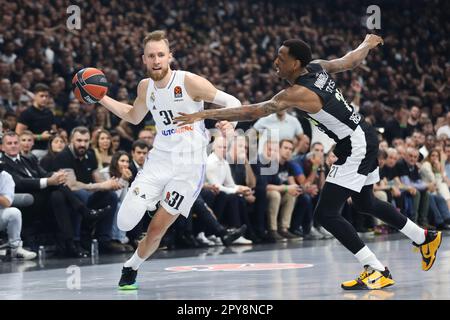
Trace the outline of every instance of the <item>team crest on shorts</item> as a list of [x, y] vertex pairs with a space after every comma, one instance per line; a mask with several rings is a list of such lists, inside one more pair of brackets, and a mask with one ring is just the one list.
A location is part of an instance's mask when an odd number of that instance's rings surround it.
[[175, 99], [182, 98], [183, 93], [182, 92], [182, 88], [180, 86], [176, 86], [174, 89], [174, 95]]
[[139, 190], [140, 192], [139, 187], [135, 187], [133, 190], [133, 192], [136, 196], [139, 195]]

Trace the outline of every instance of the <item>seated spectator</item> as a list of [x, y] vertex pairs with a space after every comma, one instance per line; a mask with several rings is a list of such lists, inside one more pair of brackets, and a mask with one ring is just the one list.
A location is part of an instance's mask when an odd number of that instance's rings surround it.
[[429, 156], [430, 151], [436, 147], [436, 136], [433, 134], [428, 134], [430, 135], [426, 135], [425, 142], [423, 146], [419, 149], [420, 155], [419, 154], [419, 159], [420, 163], [424, 159]]
[[315, 184], [318, 188], [320, 190], [325, 180], [325, 168], [324, 145], [320, 142], [316, 142], [311, 145], [311, 150], [304, 158], [302, 163], [300, 163], [304, 171], [305, 178], [304, 183], [311, 184]]
[[310, 138], [306, 134], [302, 134], [296, 146], [296, 148], [293, 153], [294, 157], [293, 160], [297, 162], [303, 161], [303, 157], [307, 154], [310, 149]]
[[[132, 178], [132, 173], [130, 169], [130, 156], [125, 151], [119, 151], [112, 156], [112, 157], [110, 166], [104, 168], [99, 171], [105, 181], [106, 181], [112, 178], [117, 178], [119, 183], [123, 187], [116, 191], [117, 196], [119, 200], [118, 207], [119, 207], [127, 192]], [[124, 246], [129, 252], [133, 251], [133, 247], [126, 244], [130, 241], [126, 236], [126, 232], [119, 229], [117, 223], [117, 217], [118, 209], [115, 213], [114, 223], [112, 229], [112, 239], [124, 244]]]
[[[260, 133], [260, 146], [263, 146], [265, 144], [265, 140], [269, 136], [273, 137], [273, 134], [276, 134], [279, 141], [283, 139], [288, 139], [292, 141], [297, 138], [301, 142], [303, 131], [302, 126], [297, 118], [291, 115], [284, 110], [259, 119], [255, 123], [253, 127]], [[261, 153], [262, 149], [259, 150]]]
[[447, 143], [444, 148], [445, 160], [444, 166], [445, 172], [444, 179], [449, 187], [450, 187], [450, 144], [448, 143]]
[[112, 129], [111, 120], [111, 114], [105, 107], [101, 106], [96, 106], [93, 112], [93, 118], [94, 116], [93, 122], [91, 125], [92, 128], [99, 128], [107, 130], [111, 130]]
[[33, 158], [33, 160], [37, 161], [37, 158], [31, 152], [34, 145], [34, 136], [32, 132], [28, 130], [24, 130], [19, 136], [19, 141], [20, 155], [25, 157], [32, 158]]
[[411, 136], [414, 131], [420, 131], [422, 126], [420, 122], [419, 123], [421, 113], [421, 109], [417, 106], [412, 106], [409, 112], [409, 115], [407, 121], [407, 127], [406, 132], [407, 130], [407, 136]]
[[436, 133], [436, 135], [438, 138], [442, 136], [444, 136], [448, 139], [450, 139], [450, 112], [447, 112], [446, 116], [446, 120], [445, 124], [438, 129]]
[[46, 155], [41, 159], [40, 164], [47, 172], [52, 171], [53, 165], [56, 155], [60, 152], [66, 147], [66, 143], [64, 139], [58, 134], [54, 135], [53, 135], [49, 141], [48, 151]]
[[[375, 197], [383, 201], [388, 202], [388, 197], [387, 192], [389, 189], [388, 183], [387, 183], [386, 179], [380, 179], [380, 181], [374, 184], [374, 193]], [[387, 151], [380, 149], [378, 153], [378, 160], [380, 171], [382, 171], [385, 165], [385, 163], [388, 157], [388, 155]]]
[[447, 185], [443, 179], [445, 173], [440, 158], [440, 153], [437, 149], [433, 149], [423, 163], [419, 171], [423, 181], [429, 185], [430, 199], [430, 210], [433, 214], [434, 219], [434, 223], [438, 230], [450, 230], [450, 216], [449, 207], [450, 193]]
[[[234, 182], [238, 185], [246, 186], [253, 190], [256, 187], [256, 177], [251, 166], [247, 158], [246, 136], [234, 136], [231, 141], [229, 157], [229, 164]], [[259, 214], [253, 211], [253, 205], [256, 199], [253, 191], [249, 194], [241, 197], [239, 199], [240, 208], [244, 222], [247, 226], [247, 230], [246, 237], [256, 243], [261, 242], [261, 239], [257, 236], [255, 231], [253, 228], [253, 223], [250, 222], [249, 215]]]
[[116, 130], [111, 130], [110, 132], [111, 138], [112, 150], [112, 154], [115, 154], [118, 150], [119, 152], [120, 144], [120, 136]]
[[67, 132], [71, 132], [75, 127], [82, 126], [87, 124], [87, 122], [83, 113], [80, 107], [80, 102], [76, 99], [72, 99], [69, 104], [67, 110], [64, 114], [61, 121], [61, 128], [65, 129]]
[[422, 179], [426, 183], [434, 183], [436, 188], [435, 192], [445, 199], [449, 208], [450, 208], [450, 194], [448, 186], [445, 181], [445, 170], [441, 160], [441, 153], [436, 149], [432, 149], [428, 156], [425, 159], [419, 171]]
[[[226, 160], [226, 142], [224, 138], [220, 136], [215, 139], [213, 146], [213, 151], [208, 157], [206, 167], [206, 181], [219, 189], [218, 195], [203, 189], [202, 196], [208, 205], [212, 208], [218, 219], [221, 223], [229, 227], [240, 228], [246, 219], [241, 216], [246, 213], [239, 209], [240, 195], [247, 196], [251, 194], [251, 188], [241, 185], [236, 185], [232, 176], [229, 164]], [[242, 237], [233, 242], [241, 244], [251, 244], [251, 241]]]
[[[387, 192], [386, 194], [389, 202], [393, 203], [402, 213], [408, 216], [416, 216], [413, 207], [413, 202], [419, 203], [420, 199], [420, 193], [417, 193], [414, 187], [409, 187], [402, 184], [398, 176], [396, 169], [396, 164], [399, 160], [400, 156], [396, 149], [392, 148], [388, 148], [387, 153], [387, 157], [382, 167], [380, 165], [380, 173], [381, 183], [387, 185]], [[411, 214], [407, 214], [410, 210]]]
[[274, 242], [273, 238], [269, 236], [267, 228], [267, 189], [268, 177], [266, 172], [264, 172], [270, 165], [272, 163], [278, 163], [277, 159], [271, 160], [271, 155], [275, 153], [271, 151], [273, 146], [278, 150], [278, 143], [268, 140], [263, 148], [263, 154], [260, 154], [256, 162], [251, 165], [253, 171], [256, 179], [256, 183], [254, 191], [255, 201], [255, 214], [251, 216], [252, 226], [257, 237], [261, 239], [264, 242]]
[[63, 139], [64, 143], [68, 144], [69, 140], [69, 139], [67, 131], [61, 128], [58, 128], [58, 129], [56, 134], [60, 136]]
[[138, 172], [142, 170], [147, 157], [148, 153], [150, 150], [147, 143], [143, 140], [138, 140], [133, 143], [131, 150], [132, 160], [130, 163], [130, 169], [132, 173], [132, 180], [133, 182]]
[[9, 113], [7, 112], [4, 116], [3, 121], [5, 130], [15, 131], [17, 123], [17, 115], [14, 113]]
[[384, 134], [386, 140], [391, 144], [395, 138], [399, 138], [404, 139], [408, 135], [407, 126], [407, 121], [409, 116], [409, 112], [405, 105], [401, 105], [395, 109], [393, 117], [388, 121], [386, 123]]
[[[200, 194], [192, 206], [193, 228], [197, 235], [196, 239], [201, 243], [205, 243], [209, 246], [218, 244], [222, 244], [229, 247], [236, 240], [243, 236], [246, 230], [246, 225], [242, 225], [240, 228], [234, 229], [226, 229], [218, 220], [212, 209], [207, 205]], [[217, 188], [217, 193], [219, 192]]]
[[[325, 149], [323, 143], [316, 141], [311, 146], [311, 151], [303, 157], [303, 161], [299, 162], [297, 157], [297, 163], [301, 166], [304, 173], [304, 178], [297, 181], [304, 184], [306, 193], [310, 195], [309, 197], [300, 197], [299, 200], [301, 206], [305, 206], [305, 209], [317, 203], [319, 194], [325, 182], [326, 175], [325, 158], [324, 153]], [[307, 228], [303, 232], [303, 237], [306, 239], [328, 239], [333, 237], [328, 231], [321, 227], [317, 221], [313, 220], [313, 226], [307, 227], [309, 219], [304, 216], [303, 221], [303, 226]], [[334, 155], [334, 153], [330, 155], [330, 161]]]
[[396, 165], [396, 169], [397, 175], [404, 186], [415, 188], [410, 190], [414, 196], [416, 193], [420, 194], [419, 202], [414, 201], [414, 216], [410, 219], [427, 229], [433, 228], [429, 223], [428, 219], [429, 203], [429, 194], [428, 189], [430, 185], [423, 182], [420, 176], [417, 162], [419, 158], [419, 150], [412, 148], [407, 148], [406, 152], [407, 154], [406, 158], [399, 160]]
[[279, 163], [278, 172], [268, 177], [267, 191], [268, 203], [268, 226], [269, 236], [275, 241], [300, 240], [299, 236], [290, 232], [291, 220], [297, 196], [303, 193], [303, 189], [295, 182], [294, 176], [296, 175], [295, 168], [290, 161], [294, 147], [292, 141], [284, 139], [279, 142], [279, 148], [270, 151], [273, 152], [278, 152], [278, 165]]
[[[114, 220], [114, 215], [117, 209], [118, 201], [118, 197], [114, 191], [118, 190], [122, 188], [117, 179], [112, 178], [103, 182], [97, 168], [97, 162], [94, 152], [89, 147], [90, 135], [89, 130], [85, 127], [77, 127], [71, 132], [70, 143], [64, 150], [57, 154], [54, 163], [54, 169], [73, 169], [75, 176], [75, 180], [68, 182], [69, 187], [73, 190], [77, 197], [88, 207], [92, 209], [99, 209], [103, 210], [102, 214], [97, 221], [95, 233], [99, 243], [99, 249], [100, 253], [114, 253], [125, 252], [126, 248], [121, 244], [112, 241], [111, 236], [112, 227]], [[91, 239], [86, 238], [83, 245], [87, 246]], [[90, 233], [92, 230], [86, 230]]]
[[[148, 154], [149, 150], [148, 146], [146, 142], [142, 140], [138, 140], [133, 143], [131, 150], [131, 156], [132, 158], [130, 162], [129, 168], [132, 174], [130, 181], [130, 185], [134, 180], [138, 172], [142, 170]], [[144, 215], [140, 222], [131, 230], [127, 232], [127, 236], [130, 240], [131, 245], [137, 249], [138, 241], [144, 236], [150, 221], [149, 215]]]
[[92, 146], [97, 160], [98, 168], [100, 170], [106, 167], [108, 167], [111, 162], [112, 156], [112, 147], [111, 136], [108, 131], [103, 129], [99, 129], [96, 134], [95, 139]]
[[32, 206], [24, 208], [24, 227], [27, 227], [27, 235], [30, 235], [29, 230], [34, 236], [38, 232], [45, 232], [48, 227], [53, 227], [56, 223], [57, 243], [59, 253], [67, 256], [78, 257], [87, 257], [87, 253], [80, 247], [78, 236], [80, 222], [82, 217], [88, 214], [87, 209], [73, 194], [64, 184], [67, 182], [67, 174], [61, 170], [50, 174], [38, 165], [37, 161], [33, 158], [21, 157], [19, 150], [19, 140], [17, 134], [13, 132], [9, 132], [4, 135], [2, 143], [4, 154], [4, 162], [5, 170], [11, 174], [15, 183], [17, 192], [33, 194], [34, 202]]
[[[12, 258], [27, 260], [31, 260], [36, 258], [36, 253], [23, 248], [23, 244], [21, 240], [22, 220], [22, 214], [19, 209], [11, 206], [13, 201], [15, 184], [11, 175], [0, 167], [0, 231], [5, 230], [7, 231], [8, 239], [8, 246], [10, 250], [10, 254]], [[3, 166], [3, 162], [0, 165]]]
[[379, 144], [379, 149], [386, 152], [389, 147], [389, 145], [386, 140], [384, 140], [384, 139], [380, 141]]
[[40, 83], [35, 86], [33, 105], [20, 114], [16, 128], [16, 133], [20, 135], [25, 129], [30, 131], [34, 134], [35, 141], [33, 153], [39, 160], [46, 154], [48, 141], [51, 137], [52, 133], [56, 133], [57, 129], [53, 113], [48, 109], [49, 99], [49, 87]]
[[150, 150], [151, 149], [152, 149], [155, 136], [152, 130], [148, 129], [141, 129], [138, 134], [138, 139], [140, 140], [144, 140], [148, 145]]

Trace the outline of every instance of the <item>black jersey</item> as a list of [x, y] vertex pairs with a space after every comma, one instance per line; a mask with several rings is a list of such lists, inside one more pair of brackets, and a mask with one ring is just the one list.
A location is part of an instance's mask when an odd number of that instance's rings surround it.
[[319, 112], [312, 114], [301, 111], [302, 116], [308, 119], [330, 138], [337, 142], [339, 142], [352, 134], [363, 119], [344, 98], [341, 92], [336, 86], [335, 82], [326, 71], [322, 68], [320, 64], [314, 63], [310, 63], [305, 68], [310, 72], [296, 79], [295, 84], [303, 86], [313, 91], [319, 96], [323, 103], [323, 107]]

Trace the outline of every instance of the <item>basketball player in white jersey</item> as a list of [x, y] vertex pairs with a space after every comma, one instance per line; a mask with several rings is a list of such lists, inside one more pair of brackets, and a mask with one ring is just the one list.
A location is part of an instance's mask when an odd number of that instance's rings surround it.
[[279, 76], [288, 81], [289, 86], [269, 100], [258, 104], [225, 110], [207, 110], [188, 115], [184, 114], [174, 119], [183, 126], [201, 120], [208, 119], [238, 121], [252, 120], [293, 107], [337, 143], [334, 152], [338, 159], [333, 165], [328, 175], [315, 210], [315, 214], [321, 225], [336, 237], [357, 259], [365, 269], [357, 279], [342, 283], [341, 287], [346, 290], [357, 290], [380, 289], [395, 284], [389, 271], [363, 242], [352, 225], [341, 216], [341, 210], [346, 200], [350, 197], [355, 208], [360, 211], [374, 216], [398, 229], [412, 240], [422, 253], [422, 269], [427, 272], [434, 264], [437, 251], [441, 243], [441, 232], [423, 229], [400, 213], [389, 203], [376, 199], [373, 194], [373, 184], [380, 180], [377, 157], [378, 151], [378, 139], [375, 131], [352, 106], [347, 103], [330, 74], [355, 68], [364, 60], [370, 50], [383, 43], [382, 37], [374, 35], [367, 35], [364, 41], [355, 49], [339, 59], [311, 61], [311, 51], [309, 46], [300, 39], [285, 40], [279, 49], [275, 64]]
[[[218, 90], [206, 79], [197, 75], [182, 70], [171, 70], [170, 63], [172, 56], [169, 47], [169, 43], [163, 31], [155, 31], [145, 36], [143, 61], [149, 74], [149, 78], [141, 80], [137, 89], [137, 96], [133, 106], [119, 102], [106, 95], [99, 103], [122, 119], [135, 124], [139, 124], [150, 110], [156, 125], [157, 132], [154, 142], [153, 148], [149, 153], [143, 169], [137, 176], [123, 201], [118, 213], [117, 223], [121, 230], [128, 231], [135, 227], [147, 210], [152, 211], [160, 204], [148, 227], [147, 234], [142, 240], [133, 256], [125, 262], [118, 288], [124, 290], [137, 290], [136, 280], [137, 268], [156, 251], [164, 234], [180, 214], [187, 217], [192, 205], [198, 196], [203, 186], [205, 170], [206, 147], [210, 139], [203, 122], [179, 127], [174, 124], [173, 118], [180, 112], [195, 112], [204, 110], [204, 101], [227, 107], [235, 107], [241, 105], [238, 99], [222, 91]], [[230, 237], [238, 239], [246, 229], [242, 228], [227, 233], [227, 242], [230, 243]], [[220, 123], [219, 128], [225, 131], [233, 127], [226, 121]]]

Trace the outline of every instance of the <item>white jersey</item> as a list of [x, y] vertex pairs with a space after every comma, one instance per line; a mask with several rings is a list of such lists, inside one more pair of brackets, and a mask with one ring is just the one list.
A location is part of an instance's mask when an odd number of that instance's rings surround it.
[[177, 70], [173, 70], [171, 78], [165, 88], [157, 88], [154, 82], [150, 77], [146, 97], [146, 104], [149, 111], [151, 112], [156, 125], [157, 132], [153, 146], [157, 150], [169, 152], [193, 152], [206, 147], [209, 141], [209, 136], [203, 121], [180, 127], [173, 123], [173, 118], [179, 115], [179, 112], [190, 113], [198, 112], [204, 110], [204, 101], [196, 102], [187, 93], [184, 83], [186, 71]]

